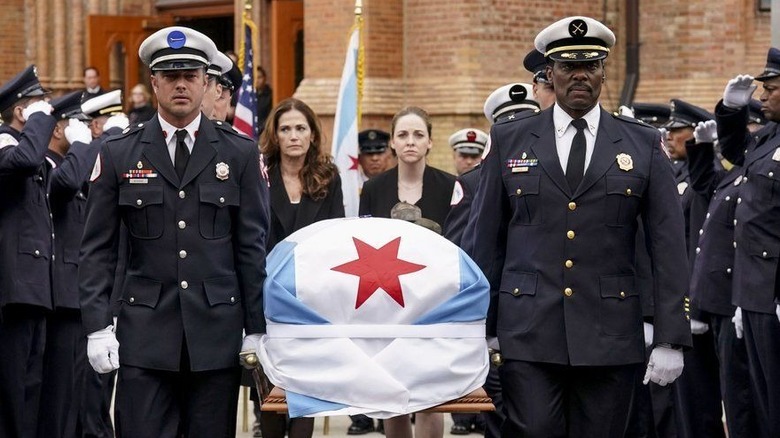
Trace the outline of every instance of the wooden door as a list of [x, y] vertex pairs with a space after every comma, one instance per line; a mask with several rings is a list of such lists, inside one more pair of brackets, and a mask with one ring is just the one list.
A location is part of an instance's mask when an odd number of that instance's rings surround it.
[[101, 86], [105, 89], [122, 88], [126, 99], [130, 94], [130, 90], [139, 82], [150, 86], [149, 69], [141, 63], [138, 54], [138, 49], [145, 38], [154, 32], [167, 26], [173, 25], [173, 17], [168, 15], [158, 16], [109, 16], [93, 15], [88, 17], [87, 38], [87, 65], [98, 67], [101, 75]]
[[284, 99], [292, 96], [298, 84], [303, 77], [303, 38], [304, 20], [303, 1], [297, 0], [274, 0], [271, 4], [271, 55], [270, 84], [273, 91], [274, 105]]

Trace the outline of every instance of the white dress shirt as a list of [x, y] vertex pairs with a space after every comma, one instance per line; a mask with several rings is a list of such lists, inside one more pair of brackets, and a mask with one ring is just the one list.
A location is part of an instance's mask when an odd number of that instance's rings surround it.
[[190, 154], [192, 153], [196, 135], [200, 124], [202, 113], [199, 113], [193, 121], [183, 128], [177, 128], [166, 121], [158, 114], [158, 119], [162, 128], [171, 161], [175, 166], [176, 139], [175, 132], [180, 129], [184, 129], [188, 132], [185, 138], [185, 143], [189, 150]]
[[[576, 129], [570, 124], [574, 119], [555, 103], [553, 110], [553, 120], [555, 129], [556, 147], [561, 167], [565, 174], [570, 153], [572, 141], [576, 133]], [[586, 141], [586, 149], [584, 171], [587, 171], [593, 152], [601, 114], [601, 109], [600, 104], [598, 104], [582, 118], [588, 122], [588, 129], [584, 130]]]

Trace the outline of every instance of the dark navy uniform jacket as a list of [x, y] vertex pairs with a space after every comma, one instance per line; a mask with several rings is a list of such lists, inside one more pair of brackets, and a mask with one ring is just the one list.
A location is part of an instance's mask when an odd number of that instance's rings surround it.
[[746, 107], [739, 110], [733, 110], [724, 106], [721, 100], [716, 107], [719, 140], [723, 156], [733, 163], [742, 166], [743, 176], [735, 210], [735, 249], [733, 288], [733, 304], [753, 312], [773, 314], [776, 308], [775, 301], [778, 297], [780, 277], [778, 273], [778, 263], [780, 256], [780, 136], [776, 135], [778, 124], [772, 121], [753, 135], [747, 130], [748, 112]]
[[[100, 149], [100, 171], [93, 170], [87, 206], [87, 216], [81, 251], [79, 276], [83, 324], [87, 333], [102, 329], [112, 323], [109, 303], [116, 268], [120, 221], [127, 225], [129, 250], [117, 332], [123, 365], [164, 370], [179, 370], [185, 336], [192, 371], [220, 369], [236, 366], [242, 342], [242, 328], [248, 335], [265, 331], [262, 301], [262, 286], [265, 276], [265, 241], [268, 228], [268, 183], [260, 178], [259, 153], [254, 142], [221, 122], [213, 122], [202, 116], [196, 140], [182, 180], [178, 178], [168, 152], [158, 117], [134, 126], [121, 136], [109, 138]], [[218, 177], [217, 168], [229, 167], [229, 174]]]
[[[102, 142], [109, 134], [105, 134], [89, 143], [74, 142], [64, 157], [51, 150], [47, 151], [46, 156], [49, 167], [49, 198], [53, 217], [55, 240], [55, 258], [52, 264], [52, 289], [55, 308], [80, 310], [78, 283], [78, 266], [79, 252], [84, 226], [87, 196], [87, 188], [86, 183]], [[112, 128], [114, 135], [122, 131], [118, 128]]]
[[715, 156], [712, 143], [701, 143], [687, 146], [692, 190], [709, 201], [706, 217], [700, 230], [696, 230], [698, 237], [698, 245], [694, 251], [696, 255], [692, 268], [690, 295], [692, 304], [695, 308], [717, 315], [730, 316], [734, 314], [735, 309], [732, 303], [732, 280], [734, 261], [734, 215], [739, 195], [739, 187], [742, 180], [740, 167], [736, 166], [729, 171], [722, 170], [716, 171], [715, 164]]
[[[636, 286], [634, 262], [637, 216], [642, 213], [655, 276], [654, 303], [655, 342], [689, 346], [692, 339], [683, 303], [687, 286], [687, 263], [684, 245], [682, 213], [668, 160], [660, 150], [660, 132], [635, 120], [615, 117], [602, 110], [593, 156], [579, 188], [571, 193], [556, 151], [552, 108], [533, 115], [494, 125], [491, 131], [491, 148], [482, 164], [481, 177], [470, 219], [475, 235], [473, 248], [467, 249], [491, 283], [491, 303], [487, 334], [498, 336], [504, 356], [510, 359], [576, 365], [618, 365], [643, 362], [645, 358], [641, 303]], [[619, 154], [630, 156], [630, 166], [622, 171], [616, 161]], [[493, 261], [495, 252], [506, 251], [503, 263]]]
[[459, 187], [463, 196], [457, 204], [452, 205], [443, 226], [443, 235], [449, 240], [457, 245], [461, 246], [461, 244], [469, 217], [469, 213], [473, 202], [474, 194], [476, 192], [480, 176], [480, 165], [477, 166], [461, 175], [456, 178], [456, 191]]
[[0, 222], [0, 309], [8, 304], [27, 304], [52, 309], [51, 276], [51, 261], [53, 254], [53, 228], [47, 194], [47, 168], [44, 164], [45, 155], [56, 122], [54, 117], [35, 112], [27, 121], [21, 133], [7, 125], [0, 126], [0, 143], [12, 138], [19, 144], [3, 146], [0, 151]]

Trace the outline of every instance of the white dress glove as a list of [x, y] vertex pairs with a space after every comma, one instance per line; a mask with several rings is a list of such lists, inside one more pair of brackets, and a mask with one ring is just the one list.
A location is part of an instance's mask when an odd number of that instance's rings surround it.
[[780, 320], [780, 305], [777, 305], [776, 308], [776, 314], [778, 318], [779, 322]]
[[706, 323], [694, 319], [690, 319], [690, 325], [691, 333], [694, 335], [700, 335], [706, 333], [709, 329], [709, 325]]
[[712, 120], [707, 120], [709, 121], [699, 122], [695, 128], [694, 133], [695, 143], [714, 143], [717, 139], [717, 125], [716, 121]]
[[[250, 352], [256, 354], [260, 345], [262, 334], [251, 334], [245, 336], [242, 344], [241, 353], [245, 353]], [[254, 366], [245, 363], [242, 360], [241, 362], [243, 366], [248, 369], [253, 369]]]
[[123, 113], [118, 113], [108, 118], [103, 126], [103, 130], [104, 132], [113, 127], [117, 127], [123, 130], [129, 126], [129, 120], [127, 116]]
[[653, 344], [654, 328], [653, 324], [652, 324], [645, 322], [643, 323], [645, 346], [646, 348], [651, 346]]
[[738, 339], [743, 339], [743, 330], [742, 311], [741, 307], [737, 307], [735, 311], [733, 318], [732, 316], [732, 321], [735, 327], [736, 335]]
[[76, 119], [69, 119], [67, 128], [65, 126], [64, 132], [66, 139], [70, 145], [77, 141], [88, 145], [92, 140], [92, 134], [90, 128], [84, 123]]
[[113, 326], [110, 325], [104, 329], [99, 330], [88, 335], [87, 352], [89, 363], [96, 372], [103, 374], [110, 372], [119, 368], [119, 358], [118, 354], [119, 344], [113, 330]]
[[653, 350], [648, 361], [647, 370], [642, 383], [646, 384], [651, 381], [661, 386], [671, 383], [681, 375], [684, 365], [683, 352], [675, 349], [661, 346], [656, 346]]
[[754, 78], [749, 75], [739, 75], [729, 81], [724, 89], [723, 100], [723, 104], [728, 107], [734, 109], [738, 109], [748, 105], [753, 94], [757, 87], [753, 82]]
[[23, 109], [22, 114], [23, 120], [27, 121], [31, 115], [37, 112], [41, 112], [47, 115], [51, 115], [53, 108], [48, 102], [41, 100], [42, 101], [37, 101], [29, 105]]
[[500, 351], [500, 347], [499, 342], [497, 337], [488, 336], [486, 339], [488, 347], [489, 348], [498, 351]]

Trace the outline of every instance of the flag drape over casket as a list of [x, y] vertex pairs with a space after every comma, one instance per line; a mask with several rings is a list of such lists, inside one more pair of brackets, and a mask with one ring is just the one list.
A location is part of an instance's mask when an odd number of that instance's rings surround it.
[[286, 391], [289, 412], [292, 417], [356, 414], [361, 413], [380, 418], [418, 411], [464, 396], [483, 385], [489, 366], [485, 336], [485, 320], [489, 299], [489, 285], [480, 270], [462, 250], [441, 236], [418, 225], [400, 220], [376, 218], [356, 218], [322, 221], [300, 230], [277, 245], [268, 257], [264, 297], [265, 314], [268, 326], [258, 352], [264, 370], [270, 381]]

